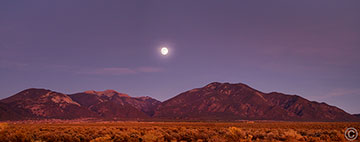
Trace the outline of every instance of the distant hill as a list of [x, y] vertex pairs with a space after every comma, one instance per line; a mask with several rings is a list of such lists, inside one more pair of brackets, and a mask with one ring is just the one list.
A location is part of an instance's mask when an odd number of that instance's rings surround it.
[[0, 101], [6, 108], [2, 108], [9, 113], [2, 114], [2, 116], [13, 116], [9, 119], [33, 119], [50, 118], [71, 119], [87, 117], [95, 117], [96, 114], [83, 107], [78, 103], [74, 101], [67, 95], [49, 90], [41, 89], [37, 89], [31, 88], [33, 89], [27, 89], [16, 94], [10, 97], [4, 99]]
[[150, 118], [153, 114], [154, 109], [158, 106], [161, 102], [154, 99], [150, 97], [137, 97], [139, 98], [132, 97], [128, 96], [130, 95], [120, 93], [113, 90], [108, 90], [99, 92], [93, 91], [87, 91], [80, 93], [69, 95], [72, 99], [80, 104], [84, 107], [92, 111], [97, 113], [101, 117], [109, 119], [114, 118]]
[[153, 110], [161, 102], [149, 97], [139, 97], [137, 98], [122, 94], [112, 90], [107, 90], [102, 92], [90, 91], [68, 95], [44, 89], [39, 89], [31, 88], [20, 92], [10, 97], [0, 100], [0, 120], [12, 120], [45, 119], [71, 119], [90, 118], [111, 120], [122, 119], [147, 119], [154, 113]]
[[296, 95], [289, 95], [275, 92], [267, 93], [261, 92], [241, 83], [235, 84], [213, 82], [203, 87], [190, 90], [180, 94], [166, 101], [162, 102], [147, 96], [145, 97], [133, 97], [113, 90], [97, 91], [86, 91], [68, 95], [44, 89], [27, 89], [7, 98], [0, 100], [0, 120], [57, 119], [74, 119], [89, 118], [101, 120], [172, 120], [176, 121], [209, 120], [227, 121], [248, 120], [302, 121], [360, 121], [360, 115], [352, 115], [334, 106], [323, 103], [311, 101]]

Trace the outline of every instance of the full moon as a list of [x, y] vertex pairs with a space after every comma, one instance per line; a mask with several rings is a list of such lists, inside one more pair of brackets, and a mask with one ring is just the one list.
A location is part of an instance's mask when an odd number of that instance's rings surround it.
[[168, 48], [164, 47], [162, 47], [161, 50], [161, 54], [163, 55], [167, 55], [169, 51], [168, 52]]

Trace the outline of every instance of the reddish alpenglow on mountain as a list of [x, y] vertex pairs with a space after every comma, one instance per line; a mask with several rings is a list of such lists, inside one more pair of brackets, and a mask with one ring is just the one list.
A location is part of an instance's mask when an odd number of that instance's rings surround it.
[[215, 121], [264, 120], [295, 121], [360, 121], [358, 116], [350, 114], [334, 106], [309, 100], [296, 95], [289, 95], [275, 92], [265, 93], [256, 90], [242, 83], [236, 84], [223, 83], [213, 82], [203, 87], [190, 90], [180, 94], [163, 102], [157, 100], [150, 97], [133, 97], [113, 90], [97, 91], [87, 91], [68, 95], [43, 89], [28, 89], [20, 92], [10, 97], [0, 100], [1, 120], [14, 120], [59, 119], [77, 119], [82, 118], [104, 120], [152, 120], [156, 121], [163, 120], [189, 121], [194, 120]]

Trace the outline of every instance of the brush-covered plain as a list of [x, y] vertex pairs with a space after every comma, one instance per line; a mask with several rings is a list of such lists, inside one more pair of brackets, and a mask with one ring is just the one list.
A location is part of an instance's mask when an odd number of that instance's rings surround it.
[[76, 142], [124, 142], [122, 141], [139, 142], [143, 141], [150, 142], [158, 141], [160, 142], [169, 141], [173, 142], [180, 141], [207, 141], [211, 142], [234, 141], [345, 141], [344, 132], [348, 127], [360, 128], [360, 122], [333, 122], [329, 123], [321, 122], [264, 122], [251, 121], [247, 122], [55, 122], [34, 122], [0, 123], [0, 141], [4, 142], [9, 141], [16, 142], [53, 141]]

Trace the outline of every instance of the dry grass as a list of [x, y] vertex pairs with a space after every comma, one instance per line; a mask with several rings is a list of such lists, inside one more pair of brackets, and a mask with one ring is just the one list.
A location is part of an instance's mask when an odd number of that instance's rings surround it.
[[344, 132], [347, 127], [351, 127], [360, 128], [360, 123], [316, 123], [294, 122], [266, 122], [244, 123], [243, 122], [235, 123], [203, 122], [116, 122], [106, 123], [102, 122], [94, 123], [57, 123], [53, 124], [45, 123], [22, 124], [6, 123], [0, 123], [0, 141], [26, 142], [41, 141], [55, 141], [76, 142], [85, 141], [98, 142], [129, 141], [134, 142], [143, 141], [148, 142], [161, 141], [207, 141], [211, 142], [234, 141], [345, 141]]

